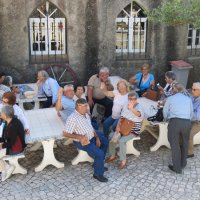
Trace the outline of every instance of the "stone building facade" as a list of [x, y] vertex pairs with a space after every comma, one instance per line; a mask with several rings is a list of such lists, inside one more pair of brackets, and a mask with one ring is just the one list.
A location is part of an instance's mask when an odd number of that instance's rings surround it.
[[[0, 68], [14, 77], [14, 82], [34, 82], [36, 71], [43, 68], [49, 64], [59, 64], [69, 63], [77, 75], [79, 81], [85, 84], [89, 76], [97, 72], [98, 66], [102, 64], [108, 66], [111, 70], [111, 74], [120, 76], [127, 79], [136, 72], [143, 63], [148, 63], [152, 66], [151, 70], [155, 75], [158, 82], [164, 82], [164, 73], [171, 68], [168, 63], [171, 60], [182, 59], [189, 62], [194, 67], [190, 72], [188, 86], [191, 86], [192, 82], [200, 80], [200, 56], [196, 47], [195, 50], [188, 48], [188, 26], [170, 27], [159, 24], [155, 24], [149, 21], [141, 22], [145, 17], [145, 11], [152, 9], [160, 4], [160, 0], [92, 0], [49, 0], [48, 4], [43, 0], [0, 0]], [[56, 16], [51, 19], [60, 18], [64, 19], [63, 24], [58, 23], [56, 32], [54, 29], [56, 21], [53, 21], [49, 28], [50, 32], [42, 39], [38, 39], [37, 35], [41, 30], [33, 31], [34, 25], [30, 23], [31, 19], [38, 17], [38, 24], [41, 22], [42, 26], [46, 26], [49, 22], [50, 18], [47, 19], [47, 23], [40, 20], [46, 16]], [[132, 40], [139, 42], [140, 39], [140, 44], [133, 43], [125, 44], [129, 34], [133, 34]], [[41, 51], [38, 55], [36, 51], [43, 49], [52, 48], [52, 55], [48, 49], [47, 54]], [[130, 22], [138, 17], [138, 15], [141, 15], [140, 21], [133, 21], [134, 27], [130, 26]], [[43, 41], [47, 41], [47, 36], [50, 38], [47, 47], [43, 46]], [[60, 37], [64, 37], [62, 46], [58, 48]], [[127, 18], [121, 23], [118, 19], [118, 28], [116, 18], [122, 19], [122, 17]], [[117, 31], [120, 41], [116, 44]], [[142, 36], [136, 36], [136, 33], [142, 33]], [[129, 53], [130, 45], [134, 46]], [[55, 31], [58, 37], [55, 40]], [[141, 48], [139, 50], [135, 48], [136, 46]], [[128, 25], [130, 28], [126, 33]], [[131, 14], [128, 12], [131, 7]], [[139, 27], [138, 31], [134, 29]], [[145, 35], [143, 31], [145, 26]], [[133, 13], [138, 10], [137, 14]], [[38, 44], [37, 40], [41, 40]], [[119, 46], [121, 44], [121, 51]]]

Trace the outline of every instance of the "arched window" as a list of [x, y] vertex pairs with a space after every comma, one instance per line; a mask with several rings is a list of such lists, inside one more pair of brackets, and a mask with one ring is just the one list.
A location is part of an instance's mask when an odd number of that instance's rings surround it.
[[190, 49], [190, 54], [193, 55], [198, 55], [196, 54], [200, 55], [199, 48], [200, 50], [200, 29], [195, 29], [192, 25], [188, 25], [188, 36], [187, 49]]
[[47, 1], [44, 1], [46, 2], [42, 4], [34, 10], [29, 19], [29, 23], [30, 45], [30, 54], [35, 56], [42, 55], [42, 56], [49, 55], [47, 56], [54, 55], [61, 55], [66, 53], [66, 49], [65, 22], [65, 18], [61, 11], [60, 11], [56, 7], [56, 6], [51, 3]]
[[146, 46], [147, 18], [144, 13], [144, 12], [141, 7], [140, 7], [134, 2], [132, 2], [120, 12], [116, 19], [116, 52], [119, 53], [129, 52], [138, 53], [145, 52], [146, 50]]

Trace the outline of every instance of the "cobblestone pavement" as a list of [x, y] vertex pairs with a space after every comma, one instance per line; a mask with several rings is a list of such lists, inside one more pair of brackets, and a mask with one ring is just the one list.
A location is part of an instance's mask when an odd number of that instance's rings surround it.
[[136, 148], [142, 152], [139, 158], [132, 155], [128, 156], [128, 167], [120, 172], [117, 168], [117, 161], [108, 165], [109, 171], [104, 174], [109, 179], [109, 183], [101, 183], [92, 178], [93, 170], [90, 163], [83, 163], [76, 166], [71, 166], [71, 160], [76, 156], [77, 152], [73, 145], [65, 146], [63, 145], [63, 141], [57, 141], [58, 146], [55, 150], [57, 159], [65, 163], [65, 167], [61, 169], [57, 169], [50, 165], [40, 172], [34, 172], [35, 165], [38, 165], [42, 158], [42, 149], [34, 152], [26, 151], [26, 158], [21, 160], [20, 163], [29, 170], [27, 175], [13, 175], [6, 181], [0, 183], [0, 188], [1, 200], [10, 200], [15, 199], [20, 200], [27, 199], [32, 200], [41, 199], [45, 200], [62, 199], [88, 200], [92, 199], [107, 200], [147, 200], [166, 200], [168, 199], [173, 200], [177, 199], [190, 200], [200, 200], [200, 155], [197, 153], [200, 152], [200, 145], [195, 147], [195, 157], [191, 159], [188, 159], [188, 163], [182, 175], [176, 174], [170, 171], [167, 167], [171, 157], [170, 150], [164, 147], [155, 152], [150, 152], [148, 148], [156, 142], [148, 133], [142, 133], [141, 141], [135, 141]]

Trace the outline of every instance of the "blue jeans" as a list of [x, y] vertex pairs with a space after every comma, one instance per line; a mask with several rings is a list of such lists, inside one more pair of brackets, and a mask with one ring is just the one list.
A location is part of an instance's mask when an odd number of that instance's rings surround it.
[[91, 123], [94, 129], [97, 131], [99, 128], [97, 121], [95, 119], [91, 119]]
[[108, 117], [103, 123], [103, 130], [106, 137], [108, 137], [109, 133], [110, 126], [112, 126], [113, 131], [114, 131], [117, 125], [119, 119], [113, 119], [112, 116]]
[[101, 144], [100, 148], [99, 149], [96, 145], [96, 138], [94, 137], [90, 140], [90, 144], [86, 145], [87, 146], [82, 146], [80, 142], [78, 142], [74, 141], [75, 146], [79, 149], [87, 152], [94, 160], [94, 174], [98, 176], [104, 174], [104, 161], [108, 146], [108, 140], [101, 131], [96, 131], [97, 134], [100, 140]]

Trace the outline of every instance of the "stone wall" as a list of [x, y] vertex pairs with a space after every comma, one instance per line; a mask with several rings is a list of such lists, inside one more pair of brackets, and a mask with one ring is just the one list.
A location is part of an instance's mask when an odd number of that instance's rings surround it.
[[[28, 1], [24, 0], [18, 0], [14, 1], [10, 0], [1, 0], [0, 7], [0, 17], [1, 15], [0, 24], [0, 36], [0, 53], [1, 57], [0, 62], [1, 69], [6, 69], [6, 72], [14, 76], [16, 81], [21, 82], [29, 81], [33, 82], [35, 78], [35, 72], [43, 67], [43, 65], [29, 65], [29, 42], [28, 23], [28, 19], [32, 12], [39, 5], [45, 1], [41, 0], [32, 0]], [[79, 79], [85, 74], [86, 68], [85, 62], [86, 46], [86, 15], [86, 11], [87, 1], [56, 0], [50, 1], [58, 7], [64, 14], [66, 16], [67, 24], [67, 50], [69, 62], [77, 73]], [[21, 76], [17, 73], [18, 71]]]
[[[119, 75], [127, 79], [141, 68], [139, 67], [144, 63], [148, 63], [152, 66], [151, 70], [155, 75], [157, 80], [164, 85], [164, 73], [171, 68], [167, 62], [171, 60], [181, 59], [188, 60], [195, 67], [191, 71], [189, 85], [191, 85], [191, 80], [199, 80], [197, 75], [199, 68], [200, 59], [188, 58], [186, 46], [187, 42], [187, 26], [181, 27], [169, 27], [158, 24], [148, 23], [147, 38], [147, 50], [148, 58], [134, 59], [116, 59], [115, 48], [115, 20], [117, 16], [123, 8], [130, 4], [130, 0], [81, 0], [77, 1], [65, 0], [50, 0], [61, 10], [65, 16], [67, 21], [67, 54], [69, 62], [76, 73], [79, 80], [85, 84], [92, 73], [97, 73], [99, 63], [106, 65], [110, 68], [113, 75]], [[35, 73], [45, 65], [30, 64], [29, 55], [29, 44], [28, 21], [30, 15], [36, 7], [45, 1], [43, 0], [0, 0], [0, 68], [13, 76], [15, 82], [35, 82]], [[148, 10], [160, 4], [161, 0], [135, 0], [136, 3], [141, 6], [144, 10]]]

